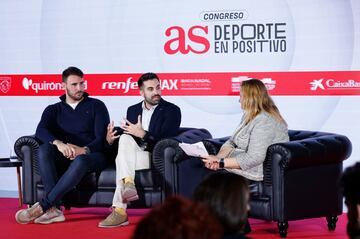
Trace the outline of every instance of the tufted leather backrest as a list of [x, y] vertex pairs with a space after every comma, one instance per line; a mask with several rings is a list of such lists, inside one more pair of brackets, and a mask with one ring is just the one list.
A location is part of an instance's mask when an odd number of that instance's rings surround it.
[[201, 128], [197, 129], [198, 128], [180, 128], [179, 133], [178, 135], [174, 137], [175, 140], [179, 142], [187, 143], [191, 143], [190, 144], [198, 142], [204, 139], [205, 138], [210, 138], [212, 137], [209, 131], [205, 129]]
[[337, 163], [341, 162], [350, 156], [352, 149], [350, 140], [345, 136], [333, 133], [311, 131], [289, 130], [290, 142], [276, 144], [269, 147], [268, 151], [271, 153], [281, 153], [283, 157], [281, 163], [283, 167], [293, 168], [297, 168], [327, 164]]

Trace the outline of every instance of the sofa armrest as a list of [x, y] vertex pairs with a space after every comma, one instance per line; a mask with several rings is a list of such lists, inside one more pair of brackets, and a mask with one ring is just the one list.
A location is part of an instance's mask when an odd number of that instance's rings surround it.
[[229, 136], [225, 137], [212, 139], [207, 139], [203, 140], [204, 145], [210, 155], [216, 155], [220, 149], [223, 144], [231, 137]]
[[152, 156], [152, 160], [153, 166], [155, 170], [154, 171], [159, 177], [154, 178], [159, 178], [163, 181], [159, 183], [164, 189], [166, 197], [173, 194], [177, 192], [177, 181], [176, 183], [177, 178], [175, 175], [177, 174], [176, 169], [177, 171], [177, 163], [180, 159], [185, 157], [185, 154], [178, 145], [179, 143], [178, 141], [168, 138], [170, 139], [164, 139], [158, 142], [155, 146]]
[[36, 177], [39, 181], [37, 162], [36, 159], [38, 156], [39, 141], [35, 138], [34, 134], [30, 136], [23, 136], [17, 139], [14, 145], [14, 150], [18, 157], [22, 162], [22, 173], [23, 177], [22, 181], [23, 189], [23, 199], [24, 203], [28, 204], [32, 204], [36, 201], [35, 197], [36, 193]]
[[210, 133], [206, 129], [186, 128], [181, 128], [180, 132], [177, 136], [170, 138], [163, 139], [157, 142], [152, 153], [152, 163], [156, 173], [160, 175], [160, 178], [164, 181], [161, 183], [165, 189], [165, 194], [170, 195], [174, 194], [178, 192], [178, 179], [177, 175], [178, 171], [178, 163], [187, 157], [183, 150], [179, 146], [179, 142], [190, 143], [195, 143], [203, 140], [212, 137]]
[[14, 145], [14, 150], [16, 154], [20, 160], [23, 160], [24, 156], [24, 153], [22, 148], [23, 146], [27, 146], [30, 147], [31, 151], [35, 152], [35, 150], [37, 150], [40, 144], [40, 141], [34, 136], [36, 135], [29, 135], [27, 136], [23, 136], [17, 139]]

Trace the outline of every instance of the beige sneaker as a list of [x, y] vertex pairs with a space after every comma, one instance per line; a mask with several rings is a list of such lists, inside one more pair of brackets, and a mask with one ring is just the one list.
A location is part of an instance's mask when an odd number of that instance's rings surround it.
[[125, 226], [129, 224], [127, 215], [123, 215], [116, 212], [114, 208], [112, 209], [112, 213], [105, 219], [101, 221], [98, 225], [98, 227], [105, 228], [110, 228], [114, 227]]
[[23, 209], [18, 211], [15, 216], [16, 221], [21, 224], [26, 224], [39, 217], [44, 214], [40, 204], [37, 202], [31, 207], [27, 209]]
[[37, 218], [36, 218], [34, 222], [40, 224], [48, 224], [56, 222], [61, 222], [65, 221], [65, 218], [62, 211], [55, 207], [52, 207], [46, 211], [46, 213], [41, 216]]
[[128, 202], [133, 201], [139, 199], [136, 188], [134, 183], [130, 182], [126, 182], [124, 185], [124, 188], [122, 193], [122, 197], [124, 202]]

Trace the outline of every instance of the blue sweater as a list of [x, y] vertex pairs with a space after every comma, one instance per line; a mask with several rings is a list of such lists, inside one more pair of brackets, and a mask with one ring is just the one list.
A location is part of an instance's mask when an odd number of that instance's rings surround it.
[[104, 103], [100, 100], [89, 97], [87, 93], [84, 93], [84, 99], [76, 106], [75, 110], [65, 102], [66, 96], [64, 95], [60, 97], [61, 102], [48, 106], [44, 111], [36, 131], [36, 137], [40, 139], [43, 143], [52, 142], [56, 139], [82, 147], [87, 146], [91, 152], [98, 152], [103, 150], [109, 118], [109, 113]]

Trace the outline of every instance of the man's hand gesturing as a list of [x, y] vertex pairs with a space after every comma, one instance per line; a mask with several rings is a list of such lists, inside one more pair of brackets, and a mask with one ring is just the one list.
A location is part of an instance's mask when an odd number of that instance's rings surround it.
[[109, 145], [112, 145], [115, 140], [116, 139], [120, 137], [120, 135], [116, 135], [115, 136], [116, 132], [114, 129], [114, 121], [112, 121], [108, 124], [107, 128], [107, 132], [106, 139]]
[[142, 128], [141, 119], [141, 115], [138, 116], [138, 121], [136, 124], [132, 124], [131, 122], [126, 119], [125, 120], [126, 124], [124, 124], [121, 126], [125, 133], [135, 136], [139, 138], [143, 138], [144, 137], [146, 133], [144, 129]]

